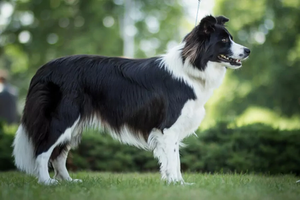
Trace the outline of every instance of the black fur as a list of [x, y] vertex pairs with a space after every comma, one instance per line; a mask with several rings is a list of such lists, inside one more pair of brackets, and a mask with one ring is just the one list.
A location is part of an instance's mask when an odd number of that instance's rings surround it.
[[[100, 119], [103, 124], [118, 132], [123, 125], [127, 125], [135, 134], [142, 134], [146, 141], [152, 129], [155, 128], [162, 130], [169, 127], [175, 123], [181, 112], [183, 106], [187, 100], [196, 98], [192, 88], [172, 76], [163, 66], [159, 66], [161, 58], [158, 57], [146, 59], [130, 59], [83, 55], [77, 55], [57, 59], [50, 62], [41, 67], [32, 79], [26, 101], [22, 122], [35, 146], [36, 156], [48, 150], [65, 130], [73, 125], [80, 115], [80, 123], [86, 122], [96, 115]], [[51, 157], [57, 157], [64, 147], [64, 146], [55, 150], [56, 154]]]

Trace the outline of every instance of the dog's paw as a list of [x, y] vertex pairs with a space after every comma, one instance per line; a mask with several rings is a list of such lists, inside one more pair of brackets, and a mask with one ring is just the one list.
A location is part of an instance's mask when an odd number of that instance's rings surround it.
[[194, 183], [190, 183], [186, 182], [182, 179], [177, 180], [179, 179], [176, 180], [172, 179], [170, 180], [166, 180], [167, 184], [169, 185], [173, 184], [174, 185], [194, 185]]
[[84, 182], [80, 179], [72, 179], [70, 182], [79, 183], [81, 183]]
[[300, 180], [299, 180], [297, 181], [296, 182], [296, 183], [300, 183]]
[[186, 185], [191, 186], [189, 185], [194, 185], [196, 183], [190, 183], [183, 181], [181, 181], [180, 184], [182, 185]]
[[48, 185], [55, 185], [59, 183], [57, 180], [53, 179], [49, 178], [51, 179], [43, 180], [39, 180], [38, 182], [39, 184]]

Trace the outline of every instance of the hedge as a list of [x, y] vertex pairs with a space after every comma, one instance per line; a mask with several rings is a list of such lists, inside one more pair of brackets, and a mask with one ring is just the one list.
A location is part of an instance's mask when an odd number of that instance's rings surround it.
[[[237, 127], [229, 128], [228, 123], [219, 123], [214, 127], [202, 132], [198, 131], [198, 137], [194, 136], [187, 138], [184, 142], [188, 146], [181, 149], [181, 165], [183, 171], [202, 172], [239, 172], [253, 172], [258, 173], [281, 174], [292, 173], [300, 175], [300, 130], [280, 130], [261, 124], [254, 124], [241, 127]], [[159, 167], [151, 152], [147, 152], [128, 145], [123, 145], [113, 139], [107, 134], [92, 130], [87, 130], [83, 135], [82, 142], [76, 150], [71, 151], [68, 161], [68, 167], [72, 170], [112, 171], [117, 172], [146, 171], [157, 171]], [[11, 156], [11, 145], [13, 138], [13, 134], [4, 134], [0, 126], [0, 170], [9, 170], [14, 169], [13, 162]]]
[[182, 168], [185, 170], [209, 172], [223, 171], [224, 172], [251, 172], [276, 174], [289, 173], [300, 174], [300, 130], [285, 131], [271, 128], [272, 127], [261, 124], [254, 124], [241, 127], [231, 128], [230, 129], [226, 123], [221, 123], [216, 126], [202, 133], [197, 139], [193, 138], [189, 138], [187, 142], [190, 146], [182, 151]]
[[[14, 134], [11, 132], [5, 132], [4, 129], [4, 123], [0, 121], [0, 171], [10, 170], [15, 168], [13, 160], [11, 156], [12, 156], [12, 145], [11, 147], [14, 138]], [[15, 129], [10, 129], [11, 131], [15, 131]]]

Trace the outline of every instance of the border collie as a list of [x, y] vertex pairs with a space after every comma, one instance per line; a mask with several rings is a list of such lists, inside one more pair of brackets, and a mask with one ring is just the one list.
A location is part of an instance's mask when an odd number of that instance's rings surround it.
[[[48, 184], [56, 184], [57, 180], [76, 181], [82, 181], [70, 177], [66, 167], [66, 161], [69, 150], [77, 146], [80, 142], [82, 131], [86, 126], [94, 126], [108, 130], [112, 136], [121, 142], [147, 150], [151, 150], [159, 162], [162, 179], [169, 183], [174, 182], [184, 183], [180, 168], [180, 159], [179, 148], [183, 139], [193, 133], [199, 126], [205, 115], [204, 105], [210, 97], [215, 89], [219, 87], [224, 77], [227, 68], [236, 69], [241, 67], [241, 61], [247, 58], [250, 53], [249, 49], [234, 42], [232, 37], [224, 25], [229, 20], [222, 16], [217, 17], [206, 16], [201, 21], [184, 39], [182, 43], [162, 56], [144, 59], [132, 59], [91, 55], [78, 55], [59, 58], [49, 62], [41, 67], [32, 78], [27, 96], [21, 123], [18, 129], [13, 143], [15, 162], [17, 168], [37, 177], [39, 183]], [[49, 161], [52, 165], [55, 173], [53, 180], [49, 177], [48, 166]]]

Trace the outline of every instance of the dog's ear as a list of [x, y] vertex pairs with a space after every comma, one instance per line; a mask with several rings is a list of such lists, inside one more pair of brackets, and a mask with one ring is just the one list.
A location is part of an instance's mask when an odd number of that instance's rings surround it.
[[209, 15], [209, 16], [204, 17], [201, 21], [199, 25], [199, 27], [200, 31], [208, 35], [212, 33], [213, 31], [214, 33], [215, 28], [216, 27], [214, 27], [216, 23], [217, 23], [216, 18], [212, 17], [214, 16]]
[[218, 16], [217, 18], [216, 16], [217, 24], [224, 25], [227, 21], [228, 23], [229, 19], [223, 16]]

